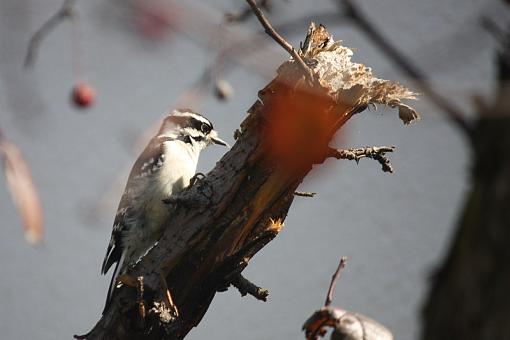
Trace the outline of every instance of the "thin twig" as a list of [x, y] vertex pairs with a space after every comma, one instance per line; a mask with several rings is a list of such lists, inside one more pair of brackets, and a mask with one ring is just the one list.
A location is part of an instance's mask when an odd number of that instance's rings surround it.
[[389, 152], [393, 152], [396, 148], [393, 146], [382, 146], [378, 147], [374, 146], [372, 147], [357, 148], [347, 149], [338, 149], [330, 148], [328, 153], [328, 157], [333, 157], [337, 159], [341, 159], [354, 160], [358, 163], [361, 158], [367, 157], [378, 161], [381, 165], [384, 172], [394, 173], [394, 171], [389, 159], [384, 155]]
[[[244, 21], [249, 18], [252, 11], [250, 7], [251, 6], [247, 6], [242, 8], [242, 9], [235, 12], [230, 12], [225, 14], [225, 19], [226, 21], [231, 23], [236, 22], [240, 22]], [[271, 11], [271, 4], [272, 6], [271, 0], [260, 0], [259, 3], [259, 7], [269, 12]]]
[[295, 196], [306, 197], [313, 197], [317, 194], [314, 192], [307, 192], [295, 191], [294, 194]]
[[447, 114], [448, 116], [465, 135], [471, 138], [473, 131], [473, 127], [466, 121], [464, 113], [445, 97], [438, 92], [435, 91], [428, 81], [424, 73], [405, 56], [394, 46], [390, 43], [389, 39], [382, 35], [362, 13], [355, 4], [355, 0], [339, 0], [337, 1], [344, 10], [347, 17], [353, 21], [383, 52], [391, 60], [414, 81], [415, 85], [433, 102]]
[[64, 21], [64, 20], [73, 16], [74, 9], [73, 9], [75, 0], [65, 0], [63, 4], [58, 11], [45, 22], [34, 34], [31, 38], [27, 48], [27, 52], [25, 58], [24, 65], [26, 68], [32, 66], [36, 58], [39, 47], [42, 40], [45, 37], [60, 23]]
[[290, 54], [295, 61], [302, 67], [306, 75], [311, 82], [313, 79], [313, 74], [312, 70], [308, 67], [304, 61], [298, 53], [289, 42], [288, 42], [280, 35], [276, 32], [265, 16], [262, 11], [258, 6], [255, 0], [247, 0], [254, 13], [264, 28], [266, 33], [271, 37]]
[[257, 299], [263, 301], [267, 301], [267, 297], [269, 296], [269, 291], [254, 284], [239, 273], [239, 274], [235, 275], [231, 281], [231, 284], [238, 289], [242, 296], [244, 296], [248, 294], [251, 295]]
[[342, 269], [346, 266], [347, 259], [344, 255], [340, 260], [339, 264], [334, 274], [333, 274], [331, 282], [328, 291], [324, 306], [326, 307], [330, 306], [333, 299], [333, 295], [336, 285], [336, 283], [340, 277]]
[[495, 22], [491, 19], [488, 17], [484, 16], [480, 18], [480, 23], [482, 27], [483, 28], [490, 34], [501, 44], [506, 44], [508, 39], [506, 31], [502, 28]]

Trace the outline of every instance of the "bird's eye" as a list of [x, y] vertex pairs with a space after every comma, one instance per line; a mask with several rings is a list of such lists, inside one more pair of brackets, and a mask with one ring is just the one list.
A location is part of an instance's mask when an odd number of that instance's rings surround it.
[[211, 126], [205, 123], [202, 123], [201, 126], [201, 131], [204, 133], [208, 134], [211, 130], [212, 129]]

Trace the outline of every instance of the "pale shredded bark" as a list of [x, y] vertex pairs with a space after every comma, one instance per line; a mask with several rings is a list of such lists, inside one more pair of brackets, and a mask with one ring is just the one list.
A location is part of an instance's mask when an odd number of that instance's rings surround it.
[[[399, 109], [399, 118], [406, 124], [420, 119], [419, 114], [411, 107], [400, 101], [406, 99], [416, 99], [417, 94], [397, 82], [381, 79], [374, 76], [370, 67], [351, 61], [354, 52], [347, 47], [341, 45], [342, 41], [335, 41], [322, 25], [318, 27], [311, 22], [308, 35], [301, 49], [300, 53], [309, 63], [318, 77], [320, 84], [329, 90], [331, 96], [339, 96], [347, 105], [360, 106], [372, 104], [382, 104]], [[323, 39], [313, 40], [309, 37], [317, 37], [317, 34], [309, 34], [313, 31], [323, 32]]]

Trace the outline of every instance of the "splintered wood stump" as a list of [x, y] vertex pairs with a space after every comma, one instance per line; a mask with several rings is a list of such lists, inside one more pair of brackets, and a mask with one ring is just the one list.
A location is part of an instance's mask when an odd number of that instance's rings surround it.
[[[177, 203], [169, 207], [173, 212], [161, 239], [128, 274], [134, 277], [143, 277], [144, 287], [143, 303], [147, 312], [145, 317], [141, 317], [139, 290], [126, 284], [116, 290], [111, 305], [91, 332], [84, 337], [88, 339], [181, 339], [200, 322], [217, 292], [226, 289], [233, 278], [245, 268], [252, 257], [279, 233], [293, 200], [295, 190], [314, 164], [320, 164], [329, 156], [329, 141], [349, 118], [375, 102], [399, 108], [399, 117], [406, 123], [419, 117], [414, 110], [399, 101], [406, 98], [414, 98], [414, 94], [399, 84], [373, 77], [370, 68], [351, 62], [352, 51], [334, 40], [324, 27], [311, 24], [300, 54], [312, 71], [313, 80], [309, 81], [302, 66], [293, 60], [285, 61], [278, 70], [276, 78], [259, 92], [258, 99], [248, 111], [235, 145], [206, 177], [176, 197]], [[174, 306], [170, 305], [165, 285], [170, 291]]]

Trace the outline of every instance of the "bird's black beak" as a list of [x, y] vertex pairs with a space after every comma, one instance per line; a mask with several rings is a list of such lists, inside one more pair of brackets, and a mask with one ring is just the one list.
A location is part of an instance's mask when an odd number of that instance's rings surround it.
[[217, 132], [214, 130], [212, 130], [209, 135], [209, 139], [212, 143], [225, 146], [228, 148], [230, 148], [229, 144], [220, 138], [218, 136]]
[[218, 137], [214, 137], [210, 139], [212, 140], [212, 142], [216, 144], [226, 146], [228, 148], [230, 148], [229, 144]]

